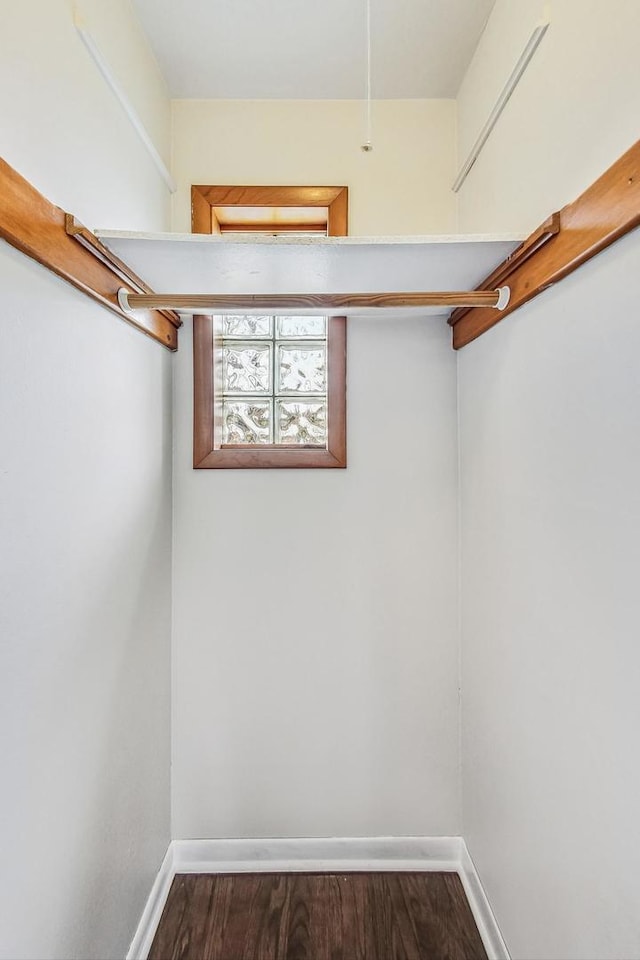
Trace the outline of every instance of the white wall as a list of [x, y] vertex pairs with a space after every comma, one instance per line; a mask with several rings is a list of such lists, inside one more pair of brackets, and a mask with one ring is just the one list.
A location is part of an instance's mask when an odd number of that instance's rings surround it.
[[[2, 343], [0, 354], [0, 731], [3, 790], [0, 799], [0, 956], [8, 958], [107, 958], [124, 956], [169, 839], [171, 399], [171, 357], [167, 352], [4, 243], [0, 244]], [[166, 188], [83, 48], [72, 25], [70, 4], [57, 0], [4, 5], [0, 38], [0, 105], [3, 157], [53, 200], [90, 223], [162, 229], [168, 207]], [[150, 126], [168, 137], [168, 101], [125, 1], [87, 8], [94, 34]], [[119, 42], [137, 58], [135, 69], [118, 60]]]
[[[74, 27], [71, 0], [27, 0], [3, 10], [0, 110], [2, 115], [2, 156], [53, 202], [84, 220], [89, 227], [147, 229], [166, 229], [171, 197], [128, 119], [98, 71]], [[114, 0], [107, 6], [99, 0], [81, 0], [83, 19], [160, 150], [168, 160], [170, 137], [170, 107], [160, 74], [126, 0]]]
[[[455, 359], [442, 323], [418, 320], [391, 322], [349, 320], [348, 469], [331, 471], [192, 471], [191, 466], [192, 375], [189, 340], [183, 333], [177, 368], [174, 491], [173, 806], [174, 837], [435, 835], [459, 832], [457, 715]], [[389, 373], [395, 366], [398, 388], [389, 388]]]
[[[514, 960], [631, 958], [640, 955], [639, 895], [640, 855], [637, 808], [640, 774], [637, 759], [639, 657], [637, 639], [640, 610], [636, 580], [640, 558], [639, 335], [637, 315], [640, 238], [637, 231], [459, 353], [462, 559], [463, 830]], [[640, 70], [636, 47], [640, 29], [640, 5], [621, 1], [611, 4], [554, 1], [550, 31], [460, 194], [461, 228], [528, 229], [578, 194], [638, 138]], [[499, 1], [460, 94], [461, 144], [484, 119], [478, 94], [496, 77], [495, 38], [502, 35], [504, 60], [514, 62], [522, 45], [514, 36], [529, 33], [524, 4]]]
[[[458, 819], [455, 621], [455, 442], [455, 370], [443, 329], [435, 322], [401, 322], [397, 325], [349, 321], [349, 468], [345, 471], [192, 472], [191, 467], [191, 355], [183, 337], [176, 390], [173, 831], [176, 837], [454, 833]], [[445, 232], [453, 228], [454, 204], [441, 187], [452, 173], [454, 157], [454, 110], [451, 101], [376, 103], [375, 152], [361, 153], [363, 105], [350, 102], [174, 102], [174, 156], [178, 187], [173, 226], [188, 231], [190, 183], [324, 183], [349, 185], [352, 233]], [[389, 390], [389, 358], [401, 349], [401, 383]], [[420, 436], [419, 452], [403, 453]], [[398, 425], [397, 402], [407, 411]]]
[[[385, 321], [350, 320], [348, 336], [348, 467], [346, 471], [192, 471], [192, 361], [190, 344], [183, 333], [176, 371], [174, 494], [173, 797], [173, 837], [305, 836], [457, 833], [459, 825], [456, 602], [456, 435], [455, 361], [445, 324], [437, 320]], [[327, 183], [349, 185], [353, 233], [442, 232], [452, 229], [455, 207], [441, 186], [454, 173], [453, 104], [446, 102], [377, 104], [376, 147], [369, 157], [360, 151], [362, 106], [351, 103], [174, 103], [174, 171], [180, 184], [173, 226], [189, 230], [189, 183]]]
[[636, 232], [460, 353], [463, 565], [463, 759], [464, 833], [514, 960], [633, 958], [640, 954], [640, 867], [638, 730], [640, 726], [640, 674], [638, 570], [640, 566], [640, 330], [637, 321], [640, 267], [640, 235]]
[[461, 232], [514, 230], [529, 233], [549, 214], [570, 202], [638, 139], [640, 107], [640, 68], [637, 51], [640, 34], [640, 4], [632, 0], [615, 0], [607, 5], [597, 0], [498, 0], [459, 92], [459, 153], [461, 163], [480, 130], [536, 23], [542, 18], [545, 9], [550, 10], [550, 26], [526, 72], [459, 193], [459, 224]]
[[297, 185], [302, 184], [349, 185], [350, 233], [354, 235], [394, 235], [456, 232], [456, 199], [450, 190], [455, 164], [455, 100], [411, 100], [375, 101], [373, 105], [373, 151], [365, 154], [360, 148], [365, 139], [365, 107], [361, 101], [232, 101], [173, 101], [173, 125], [175, 172], [180, 186], [174, 200], [173, 229], [190, 232], [190, 187], [192, 183]]

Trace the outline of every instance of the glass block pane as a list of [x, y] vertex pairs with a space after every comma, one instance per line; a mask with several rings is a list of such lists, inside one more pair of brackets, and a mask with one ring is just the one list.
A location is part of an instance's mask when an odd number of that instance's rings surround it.
[[326, 446], [327, 441], [327, 417], [325, 400], [294, 400], [282, 399], [276, 401], [276, 415], [277, 443]]
[[277, 317], [277, 337], [281, 339], [306, 338], [309, 339], [322, 339], [326, 337], [326, 317], [298, 317], [290, 316], [288, 317]]
[[246, 316], [223, 316], [223, 337], [228, 338], [272, 338], [272, 322], [273, 318], [269, 316]]
[[225, 399], [223, 403], [223, 443], [272, 443], [272, 427], [271, 400], [247, 400]]
[[326, 391], [326, 348], [324, 344], [286, 345], [278, 344], [277, 372], [277, 393], [322, 393]]
[[270, 343], [223, 343], [223, 393], [269, 393], [271, 389], [271, 355], [272, 347]]

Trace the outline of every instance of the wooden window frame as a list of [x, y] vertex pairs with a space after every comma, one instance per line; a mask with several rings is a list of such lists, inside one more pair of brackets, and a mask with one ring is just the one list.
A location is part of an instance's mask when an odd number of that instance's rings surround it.
[[[193, 322], [194, 389], [194, 430], [193, 469], [282, 468], [345, 468], [347, 464], [346, 445], [346, 317], [328, 317], [327, 348], [328, 372], [327, 395], [328, 435], [327, 448], [286, 446], [271, 444], [241, 445], [221, 445], [220, 425], [216, 420], [216, 333], [212, 315], [194, 315]], [[328, 208], [328, 233], [332, 236], [347, 235], [348, 217], [348, 191], [346, 187], [247, 187], [193, 186], [192, 191], [192, 233], [212, 233], [213, 206], [322, 206]]]
[[214, 323], [212, 316], [196, 315], [194, 322], [194, 469], [236, 468], [346, 468], [346, 317], [328, 317], [328, 376], [327, 395], [328, 417], [328, 442], [326, 448], [284, 446], [268, 444], [244, 445], [222, 445], [216, 435], [215, 409], [216, 405]]

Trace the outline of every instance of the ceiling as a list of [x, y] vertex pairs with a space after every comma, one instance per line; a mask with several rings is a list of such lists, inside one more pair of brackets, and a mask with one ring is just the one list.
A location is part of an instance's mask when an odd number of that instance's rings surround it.
[[[155, 52], [174, 98], [303, 99], [359, 99], [366, 95], [366, 0], [132, 0]], [[374, 98], [424, 98], [454, 97], [495, 0], [371, 0], [372, 64], [372, 94]]]

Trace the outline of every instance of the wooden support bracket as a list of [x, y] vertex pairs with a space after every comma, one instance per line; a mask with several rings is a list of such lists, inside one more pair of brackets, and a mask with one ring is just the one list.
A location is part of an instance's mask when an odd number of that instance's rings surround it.
[[0, 157], [0, 237], [62, 278], [113, 312], [119, 317], [171, 350], [177, 350], [177, 329], [182, 322], [174, 312], [154, 310], [138, 315], [131, 315], [122, 310], [117, 299], [118, 289], [124, 286], [132, 293], [152, 293], [151, 289], [97, 239], [87, 228], [76, 222], [75, 218], [50, 202]]
[[640, 224], [640, 141], [638, 141], [576, 200], [551, 217], [520, 246], [502, 265], [480, 284], [479, 290], [507, 282], [511, 290], [510, 303], [502, 312], [481, 307], [457, 310], [449, 317], [453, 330], [453, 347], [459, 349], [483, 334], [510, 313], [563, 278]]

